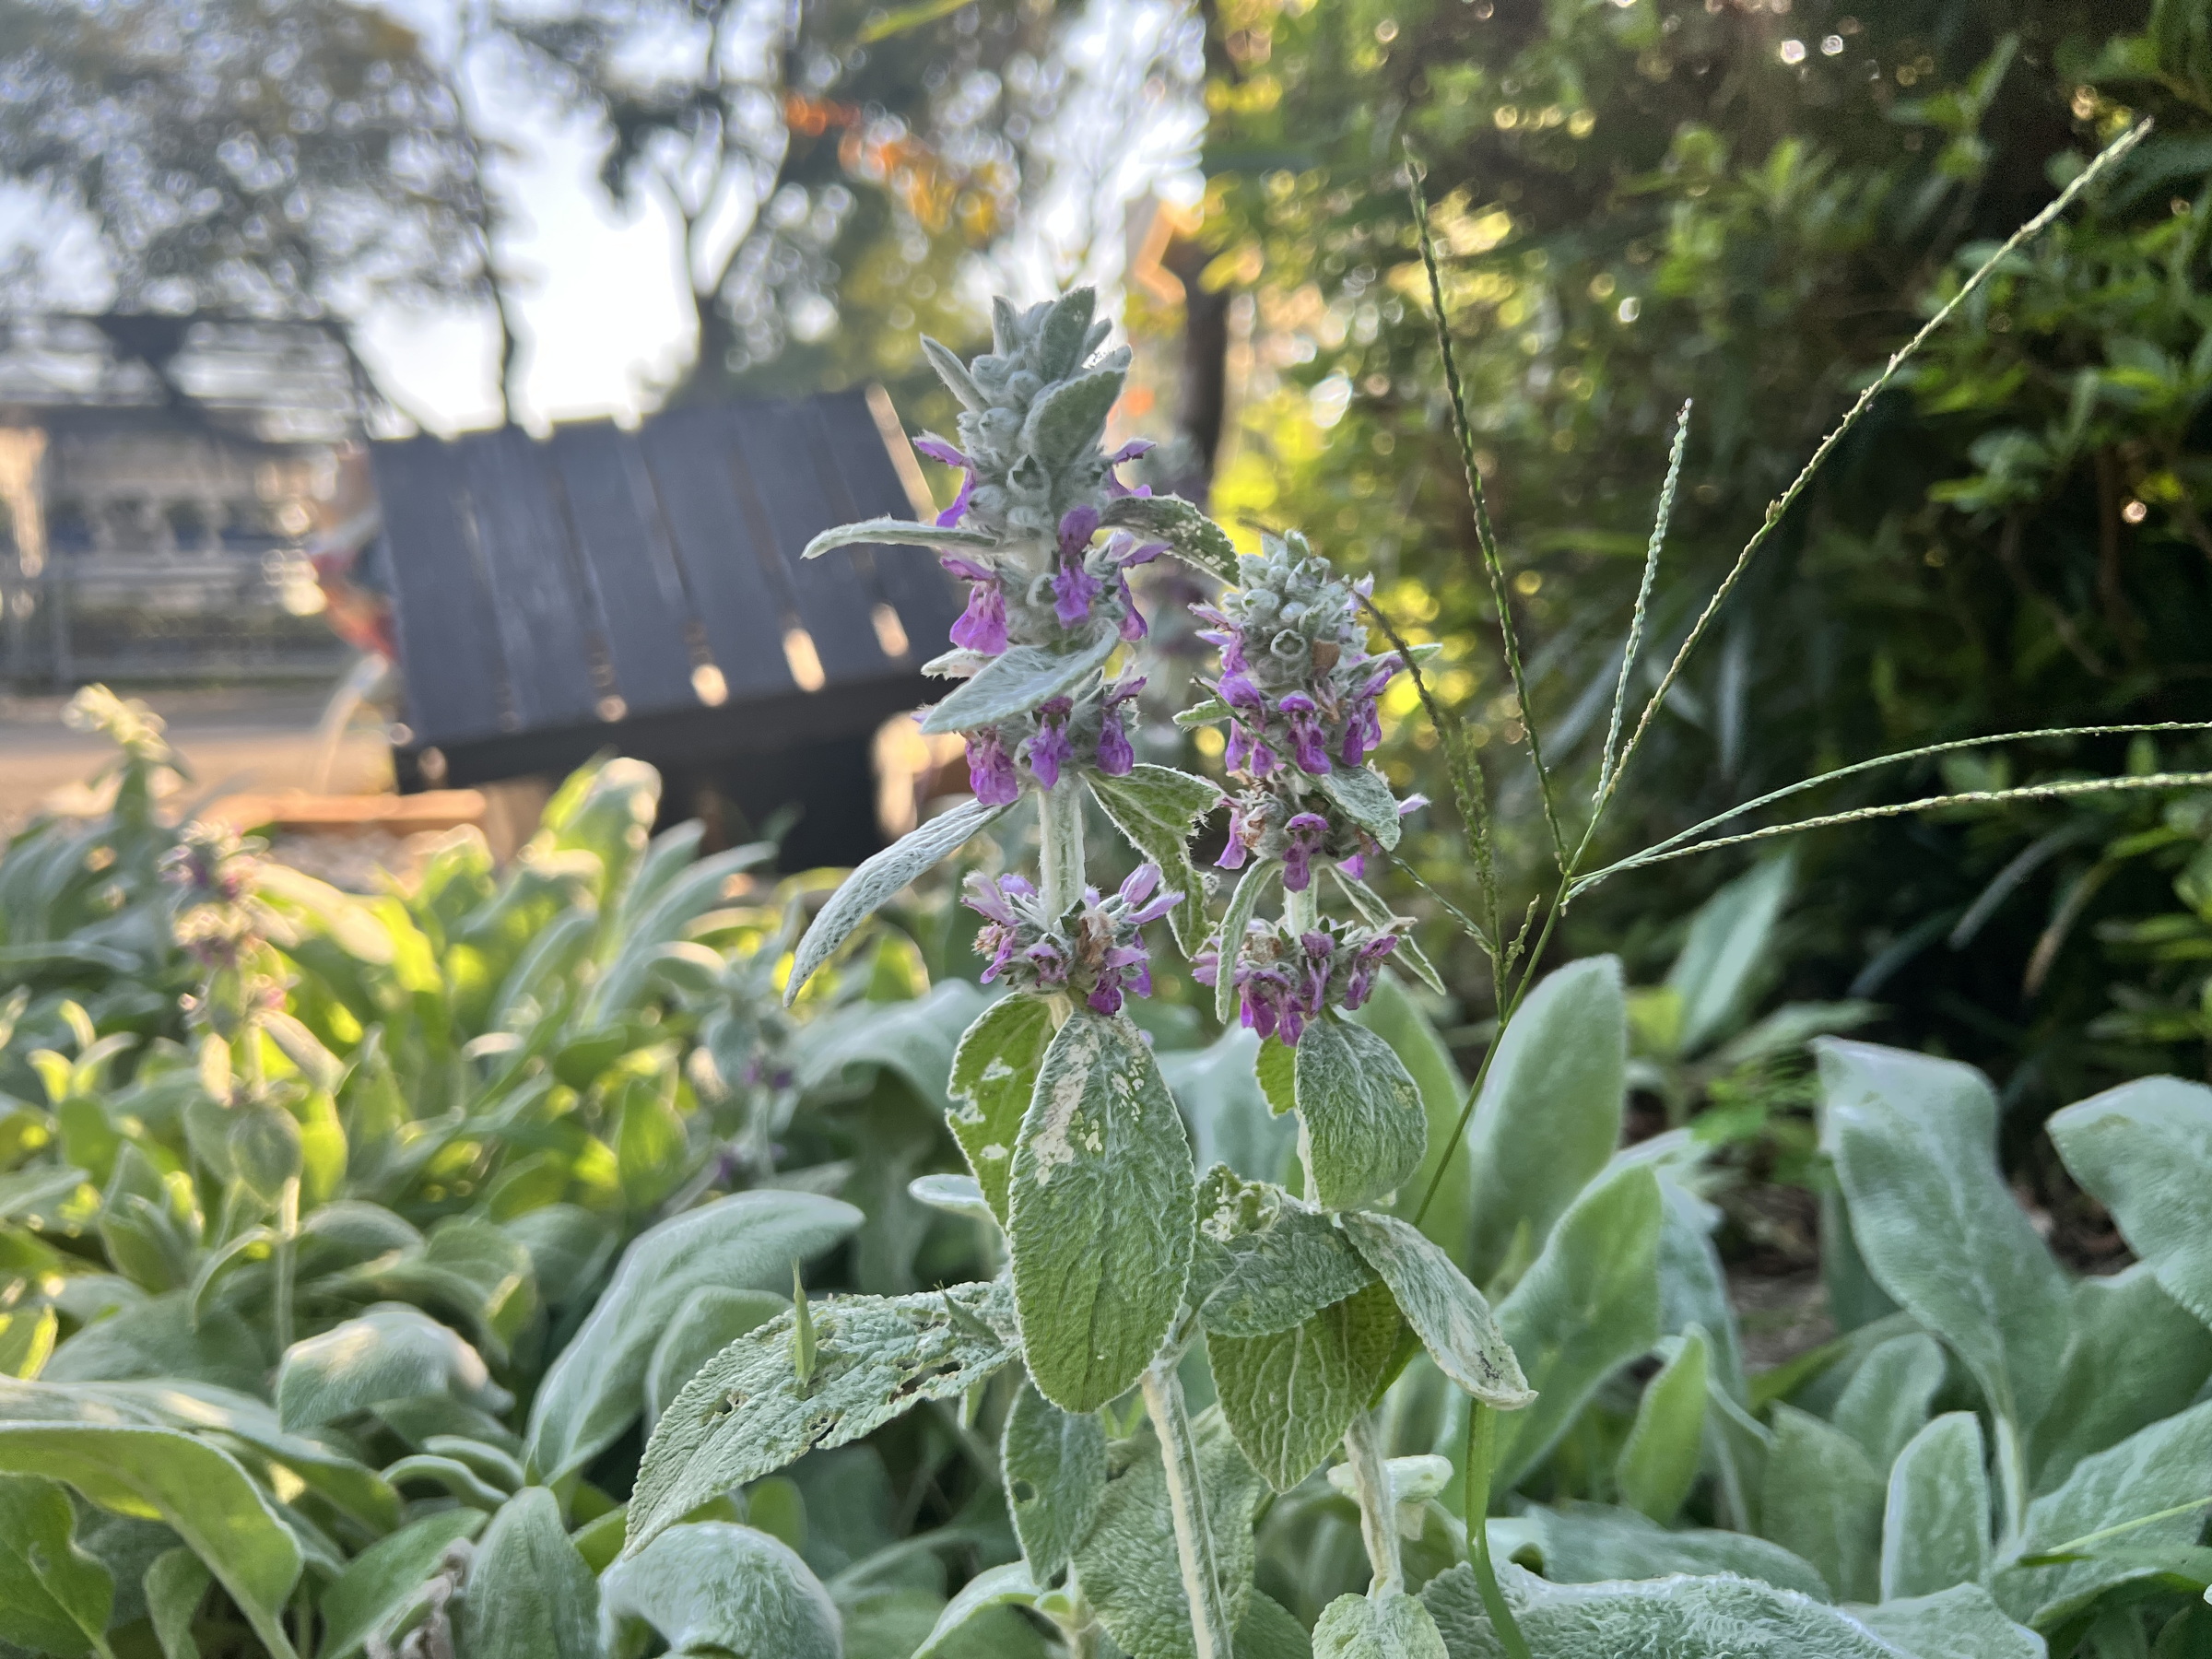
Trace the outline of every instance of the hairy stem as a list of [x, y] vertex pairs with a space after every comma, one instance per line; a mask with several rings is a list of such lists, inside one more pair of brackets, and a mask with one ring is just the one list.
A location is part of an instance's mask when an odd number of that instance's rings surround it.
[[1282, 919], [1287, 929], [1295, 934], [1312, 930], [1317, 924], [1319, 915], [1319, 888], [1311, 878], [1305, 889], [1293, 891], [1285, 887]]
[[1086, 877], [1081, 797], [1072, 778], [1065, 785], [1038, 794], [1041, 842], [1041, 894], [1046, 914], [1055, 923], [1081, 900]]
[[2017, 1547], [2024, 1529], [2029, 1499], [2028, 1481], [2020, 1436], [2010, 1410], [1993, 1411], [1995, 1458], [2001, 1507], [2000, 1554], [2008, 1554]]
[[1509, 1659], [1531, 1659], [1529, 1647], [1499, 1585], [1488, 1539], [1487, 1519], [1495, 1452], [1496, 1414], [1480, 1401], [1470, 1399], [1464, 1452], [1464, 1511], [1466, 1524], [1469, 1557], [1487, 1615]]
[[1372, 1571], [1370, 1595], [1380, 1595], [1403, 1591], [1405, 1583], [1395, 1511], [1386, 1462], [1382, 1454], [1372, 1412], [1358, 1412], [1346, 1432], [1343, 1443], [1358, 1498], [1362, 1535]]
[[1191, 1615], [1195, 1659], [1233, 1659], [1233, 1638], [1208, 1521], [1194, 1436], [1179, 1378], [1171, 1361], [1161, 1360], [1146, 1371], [1141, 1383], [1144, 1401], [1159, 1440], [1179, 1561]]

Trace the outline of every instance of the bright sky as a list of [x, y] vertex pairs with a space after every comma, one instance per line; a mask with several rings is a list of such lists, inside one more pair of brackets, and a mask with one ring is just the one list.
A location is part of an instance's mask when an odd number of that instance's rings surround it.
[[[522, 292], [524, 386], [516, 417], [530, 426], [606, 415], [633, 419], [692, 356], [695, 328], [680, 267], [675, 215], [657, 200], [618, 207], [595, 178], [609, 135], [536, 98], [480, 53], [467, 84], [478, 129], [513, 152], [492, 164], [502, 199], [520, 212], [499, 251], [501, 265]], [[1056, 131], [1040, 147], [1053, 162], [1055, 179], [1027, 235], [995, 259], [989, 279], [1037, 299], [1075, 276], [1111, 283], [1119, 275], [1121, 206], [1150, 190], [1186, 200], [1197, 190], [1194, 166], [1203, 122], [1192, 101], [1145, 84], [1141, 67], [1165, 43], [1196, 63], [1191, 17], [1179, 0], [1093, 0], [1067, 51], [1076, 77]], [[362, 320], [356, 344], [394, 401], [418, 420], [444, 433], [498, 420], [496, 333], [481, 311], [385, 306]], [[99, 309], [109, 288], [89, 224], [19, 188], [0, 184], [0, 262], [23, 244], [40, 247], [58, 298], [70, 308]], [[443, 57], [455, 49], [453, 0], [377, 0]]]

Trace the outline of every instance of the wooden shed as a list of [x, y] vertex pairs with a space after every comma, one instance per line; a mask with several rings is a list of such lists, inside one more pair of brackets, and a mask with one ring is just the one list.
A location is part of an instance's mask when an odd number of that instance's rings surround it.
[[371, 462], [384, 524], [371, 560], [391, 598], [405, 696], [394, 760], [403, 789], [457, 786], [565, 771], [608, 748], [661, 767], [671, 818], [734, 806], [745, 834], [787, 805], [803, 809], [794, 864], [851, 863], [879, 845], [868, 760], [873, 735], [886, 719], [936, 694], [917, 666], [939, 650], [959, 606], [952, 585], [924, 551], [858, 547], [803, 563], [798, 553], [818, 531], [842, 523], [926, 507], [924, 487], [886, 396], [875, 388], [800, 400], [677, 407], [629, 430], [606, 422], [559, 426], [542, 441], [516, 429], [374, 444]]

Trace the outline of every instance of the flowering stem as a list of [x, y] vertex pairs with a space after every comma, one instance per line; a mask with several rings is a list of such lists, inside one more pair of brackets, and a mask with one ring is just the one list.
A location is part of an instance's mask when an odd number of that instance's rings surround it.
[[1144, 1402], [1159, 1441], [1179, 1560], [1192, 1622], [1195, 1659], [1232, 1659], [1233, 1633], [1230, 1624], [1207, 1515], [1195, 1441], [1180, 1380], [1172, 1359], [1163, 1358], [1145, 1371], [1141, 1383]]
[[1294, 935], [1311, 931], [1317, 925], [1319, 914], [1319, 892], [1317, 884], [1311, 882], [1302, 891], [1284, 890], [1283, 923]]
[[1343, 1439], [1346, 1456], [1358, 1496], [1363, 1541], [1373, 1571], [1370, 1595], [1384, 1595], [1403, 1590], [1405, 1583], [1395, 1513], [1387, 1465], [1381, 1453], [1372, 1413], [1363, 1410], [1356, 1414]]
[[1081, 800], [1075, 782], [1071, 777], [1060, 786], [1038, 794], [1041, 842], [1041, 894], [1045, 915], [1055, 924], [1080, 902], [1086, 877]]

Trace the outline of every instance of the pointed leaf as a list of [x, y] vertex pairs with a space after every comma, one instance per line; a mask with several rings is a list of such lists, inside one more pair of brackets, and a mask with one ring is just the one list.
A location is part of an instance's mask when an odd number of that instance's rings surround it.
[[1888, 1473], [1899, 1453], [1928, 1421], [1932, 1401], [1945, 1380], [1946, 1363], [1942, 1349], [1931, 1336], [1916, 1332], [1897, 1335], [1877, 1345], [1859, 1365], [1830, 1414], [1834, 1425], [1857, 1441], [1877, 1472]]
[[386, 1303], [291, 1347], [279, 1363], [276, 1389], [280, 1425], [287, 1430], [311, 1429], [354, 1414], [385, 1401], [446, 1392], [474, 1401], [489, 1386], [488, 1371], [480, 1355], [455, 1333], [414, 1307]]
[[993, 1005], [961, 1037], [952, 1063], [948, 1091], [955, 1104], [947, 1121], [1002, 1230], [1008, 1219], [1008, 1189], [1018, 1133], [1034, 1093], [1037, 1073], [1054, 1033], [1049, 1000], [1040, 996], [1010, 995]]
[[1384, 1377], [1397, 1342], [1398, 1312], [1385, 1286], [1373, 1284], [1286, 1331], [1260, 1337], [1239, 1338], [1208, 1332], [1207, 1347], [1222, 1417], [1250, 1463], [1276, 1490], [1288, 1492], [1324, 1463]]
[[532, 1486], [501, 1506], [477, 1544], [469, 1569], [456, 1629], [458, 1651], [473, 1659], [600, 1659], [597, 1622], [598, 1594], [591, 1571], [563, 1530], [558, 1503], [550, 1489]]
[[1206, 888], [1189, 856], [1188, 842], [1196, 827], [1222, 800], [1221, 791], [1210, 782], [1166, 767], [1139, 763], [1125, 776], [1116, 777], [1099, 772], [1087, 774], [1090, 789], [1108, 816], [1139, 853], [1160, 869], [1165, 888], [1184, 896], [1170, 917], [1174, 935], [1186, 957], [1196, 954], [1207, 933]]
[[[912, 1651], [912, 1659], [929, 1659], [944, 1651], [946, 1643], [974, 1618], [994, 1607], [1033, 1606], [1043, 1593], [1033, 1580], [1030, 1567], [1021, 1560], [985, 1570], [962, 1587], [945, 1606], [925, 1641]], [[1100, 1442], [1100, 1482], [1103, 1485], [1103, 1446]]]
[[1636, 1418], [1618, 1460], [1616, 1477], [1623, 1502], [1663, 1524], [1671, 1523], [1687, 1498], [1699, 1472], [1706, 1413], [1709, 1348], [1702, 1333], [1693, 1328], [1672, 1358], [1647, 1384], [1638, 1405]]
[[705, 1285], [764, 1288], [787, 1281], [792, 1262], [815, 1255], [852, 1233], [864, 1218], [858, 1210], [839, 1201], [806, 1193], [763, 1190], [732, 1195], [672, 1218], [640, 1235], [629, 1246], [588, 1320], [549, 1370], [533, 1405], [527, 1440], [532, 1464], [542, 1478], [557, 1479], [578, 1468], [619, 1436], [639, 1413], [651, 1357], [670, 1319], [692, 1291]]
[[1371, 1282], [1375, 1275], [1325, 1213], [1302, 1205], [1271, 1183], [1244, 1182], [1224, 1166], [1215, 1166], [1199, 1183], [1197, 1242], [1188, 1296], [1208, 1330], [1234, 1337], [1265, 1336], [1286, 1331]]
[[1401, 1312], [1446, 1378], [1484, 1404], [1504, 1410], [1518, 1409], [1535, 1397], [1485, 1299], [1438, 1246], [1407, 1223], [1389, 1216], [1350, 1211], [1341, 1220], [1350, 1242], [1389, 1287]]
[[1107, 631], [1065, 652], [1032, 645], [1012, 645], [928, 711], [919, 727], [924, 735], [967, 732], [1028, 713], [1053, 697], [1073, 694], [1088, 677], [1098, 673], [1121, 643], [1117, 633]]
[[[145, 1571], [142, 1581], [147, 1606], [147, 1617], [165, 1659], [200, 1659], [200, 1652], [192, 1627], [213, 1579], [206, 1567], [188, 1549], [178, 1547], [163, 1551]], [[333, 1653], [327, 1659], [340, 1659]]]
[[321, 1603], [324, 1629], [323, 1659], [349, 1659], [374, 1633], [388, 1640], [393, 1626], [421, 1602], [424, 1586], [450, 1545], [460, 1539], [474, 1539], [489, 1518], [483, 1511], [459, 1507], [428, 1514], [378, 1541], [348, 1562], [344, 1572], [324, 1592]]
[[1537, 1398], [1531, 1406], [1500, 1419], [1495, 1489], [1507, 1490], [1544, 1455], [1608, 1375], [1649, 1351], [1658, 1337], [1657, 1247], [1664, 1212], [1657, 1178], [1650, 1168], [1630, 1165], [1586, 1190], [1559, 1219], [1541, 1254], [1498, 1311], [1498, 1323]]
[[1988, 1570], [1991, 1542], [1990, 1490], [1980, 1420], [1971, 1412], [1953, 1412], [1936, 1418], [1901, 1450], [1890, 1472], [1883, 1524], [1880, 1566], [1880, 1599], [1885, 1602], [1932, 1594], [1958, 1584], [1981, 1583]]
[[925, 335], [920, 336], [920, 345], [924, 355], [948, 390], [970, 410], [981, 410], [988, 406], [989, 401], [978, 388], [957, 355], [940, 342]]
[[1702, 1575], [1733, 1574], [1825, 1600], [1830, 1593], [1819, 1572], [1801, 1558], [1767, 1540], [1741, 1533], [1699, 1528], [1670, 1531], [1632, 1510], [1571, 1501], [1563, 1505], [1536, 1507], [1514, 1520], [1492, 1519], [1488, 1529], [1496, 1558], [1521, 1559], [1534, 1550], [1544, 1576], [1554, 1583], [1592, 1583], [1613, 1580], [1654, 1579], [1675, 1574]]
[[41, 1653], [70, 1657], [87, 1653], [105, 1635], [115, 1587], [108, 1568], [75, 1542], [75, 1512], [65, 1488], [50, 1480], [28, 1476], [0, 1476], [0, 1640]]
[[[1398, 919], [1386, 902], [1364, 880], [1347, 876], [1341, 865], [1330, 865], [1330, 876], [1364, 922], [1377, 928], [1386, 927]], [[1449, 994], [1440, 975], [1408, 932], [1399, 935], [1399, 943], [1390, 955], [1393, 964], [1407, 972], [1440, 997]]]
[[1096, 1416], [1064, 1413], [1025, 1381], [1009, 1413], [1002, 1439], [1001, 1462], [1009, 1512], [1028, 1565], [1028, 1575], [1038, 1583], [1051, 1583], [1065, 1568], [1091, 1527], [1106, 1486], [1106, 1433]]
[[[1427, 1014], [1393, 971], [1378, 975], [1369, 999], [1350, 1018], [1385, 1040], [1417, 1085], [1426, 1119], [1426, 1142], [1421, 1166], [1401, 1190], [1396, 1212], [1410, 1220], [1428, 1194], [1439, 1167], [1454, 1147], [1453, 1136], [1466, 1096], [1466, 1084]], [[1456, 1260], [1465, 1257], [1469, 1220], [1470, 1165], [1467, 1157], [1452, 1157], [1421, 1224], [1422, 1230]], [[1403, 940], [1393, 959], [1403, 955], [1406, 942]]]
[[1343, 818], [1375, 839], [1386, 850], [1395, 848], [1401, 834], [1400, 803], [1381, 773], [1368, 765], [1349, 768], [1339, 767], [1314, 780]]
[[1100, 521], [1106, 528], [1130, 528], [1145, 538], [1166, 541], [1178, 559], [1234, 586], [1239, 578], [1238, 552], [1229, 535], [1196, 505], [1179, 497], [1156, 495], [1149, 497], [1122, 497], [1107, 503]]
[[1300, 1153], [1310, 1176], [1312, 1195], [1326, 1208], [1347, 1208], [1385, 1201], [1418, 1169], [1425, 1149], [1427, 1124], [1418, 1088], [1386, 1042], [1375, 1033], [1325, 1014], [1309, 1023], [1296, 1047], [1295, 1094], [1300, 1127]]
[[1098, 445], [1108, 415], [1120, 394], [1126, 375], [1110, 368], [1064, 380], [1041, 392], [1031, 405], [1021, 435], [1021, 447], [1042, 464], [1048, 475], [1056, 476], [1081, 453]]
[[1006, 808], [971, 800], [932, 819], [856, 867], [818, 912], [798, 946], [783, 998], [788, 1006], [801, 988], [861, 924], [920, 876], [947, 857], [999, 817]]
[[1884, 1484], [1854, 1441], [1822, 1420], [1784, 1404], [1774, 1407], [1774, 1441], [1768, 1457], [1761, 1507], [1762, 1534], [1815, 1565], [1839, 1599], [1873, 1600], [1878, 1585]]
[[1995, 1163], [1995, 1097], [1982, 1076], [1965, 1065], [1868, 1044], [1829, 1040], [1818, 1042], [1823, 1144], [1834, 1158], [1854, 1234], [1875, 1280], [1960, 1358], [1995, 1409], [2024, 1431], [2037, 1420], [2051, 1397], [2065, 1337], [2067, 1288], [2064, 1274], [2005, 1183]]
[[600, 1616], [605, 1649], [615, 1653], [628, 1622], [641, 1620], [661, 1635], [672, 1653], [756, 1653], [782, 1659], [841, 1659], [840, 1617], [825, 1588], [794, 1550], [763, 1532], [728, 1522], [708, 1521], [669, 1529], [641, 1552], [622, 1558], [607, 1569], [600, 1583]]
[[713, 1358], [674, 1397], [648, 1443], [630, 1501], [626, 1554], [634, 1554], [707, 1500], [781, 1468], [811, 1450], [843, 1445], [926, 1400], [956, 1398], [1013, 1358], [1011, 1298], [1003, 1280], [896, 1298], [831, 1297], [811, 1303], [817, 1351], [813, 1378], [802, 1385], [792, 1364], [794, 1313], [786, 1313], [746, 1335]]
[[1255, 859], [1247, 865], [1232, 890], [1224, 912], [1219, 932], [1220, 948], [1215, 987], [1215, 1018], [1224, 1025], [1230, 1024], [1237, 1009], [1238, 1000], [1232, 968], [1262, 897], [1281, 870], [1279, 860]]
[[998, 539], [987, 532], [971, 528], [946, 526], [885, 516], [835, 527], [813, 536], [802, 553], [802, 559], [812, 559], [838, 547], [854, 545], [912, 546], [936, 548], [964, 547], [993, 547]]
[[1487, 1285], [1515, 1251], [1515, 1235], [1524, 1235], [1523, 1261], [1539, 1253], [1559, 1217], [1606, 1164], [1619, 1140], [1625, 1095], [1627, 1015], [1618, 960], [1604, 956], [1574, 962], [1548, 975], [1533, 990], [1501, 1038], [1468, 1129], [1474, 1242], [1469, 1273]]
[[1068, 1411], [1091, 1412], [1129, 1388], [1150, 1361], [1172, 1323], [1189, 1276], [1195, 1220], [1194, 1177], [1187, 1135], [1149, 1050], [1125, 1018], [1109, 1019], [1077, 1007], [1047, 1049], [1013, 1163], [1008, 1233], [1026, 1361], [1041, 1392]]
[[1740, 1021], [1766, 959], [1771, 937], [1792, 885], [1793, 861], [1785, 856], [1769, 861], [1717, 890], [1692, 917], [1684, 945], [1667, 976], [1665, 985], [1680, 999], [1681, 1019], [1677, 1041], [1679, 1054], [1693, 1055]]
[[2066, 1108], [2048, 1119], [2047, 1128], [2068, 1170], [2088, 1193], [2108, 1208], [2137, 1258], [2151, 1263], [2166, 1292], [2208, 1325], [2212, 1325], [2212, 1088], [2171, 1077], [2142, 1078]]
[[[2071, 1332], [2055, 1395], [2031, 1442], [2030, 1465], [2037, 1490], [2050, 1489], [2064, 1480], [2082, 1457], [2108, 1449], [2143, 1428], [2181, 1412], [2195, 1400], [2212, 1372], [2212, 1332], [2165, 1292], [2151, 1264], [2141, 1262], [2114, 1276], [2085, 1277], [2074, 1285], [2070, 1303]], [[2113, 1386], [2113, 1378], [2125, 1378], [2125, 1386]]]

